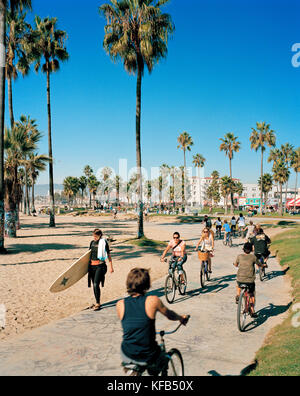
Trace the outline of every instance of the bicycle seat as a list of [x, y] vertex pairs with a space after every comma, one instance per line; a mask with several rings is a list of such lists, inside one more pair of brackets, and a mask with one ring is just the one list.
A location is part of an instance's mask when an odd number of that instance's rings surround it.
[[248, 289], [249, 287], [249, 285], [245, 284], [241, 284], [238, 286], [242, 289]]

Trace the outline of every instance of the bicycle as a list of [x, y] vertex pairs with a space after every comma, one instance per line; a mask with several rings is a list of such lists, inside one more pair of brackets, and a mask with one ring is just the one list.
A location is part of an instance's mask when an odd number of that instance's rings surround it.
[[232, 234], [228, 232], [225, 239], [223, 241], [224, 246], [227, 246], [232, 247], [233, 245]]
[[205, 286], [206, 281], [210, 281], [210, 274], [208, 266], [209, 262], [208, 263], [209, 257], [210, 252], [204, 252], [200, 250], [198, 252], [198, 256], [200, 260], [201, 264], [200, 273], [200, 283], [202, 288], [206, 287]]
[[[157, 335], [160, 335], [161, 339], [161, 344], [159, 345], [163, 355], [163, 358], [159, 365], [156, 364], [150, 365], [146, 363], [122, 363], [125, 373], [130, 376], [142, 376], [148, 371], [149, 376], [184, 376], [184, 364], [183, 359], [181, 353], [178, 349], [174, 348], [167, 352], [165, 341], [164, 339], [165, 335], [171, 335], [177, 332], [182, 325], [181, 323], [174, 331], [168, 332], [164, 331], [156, 332]], [[187, 316], [187, 322], [190, 318], [190, 316]]]
[[266, 277], [266, 270], [264, 258], [262, 255], [257, 255], [257, 257], [258, 259], [261, 264], [261, 265], [258, 270], [259, 277], [261, 282], [263, 282], [265, 277]]
[[239, 300], [237, 311], [237, 322], [238, 328], [240, 332], [244, 332], [244, 331], [246, 327], [247, 317], [251, 317], [251, 302], [250, 300], [251, 298], [249, 290], [249, 286], [245, 284], [241, 284], [240, 287], [242, 290]]
[[[179, 274], [178, 268], [177, 266], [178, 262], [178, 258], [174, 260], [173, 257], [170, 261], [170, 266], [169, 273], [166, 279], [165, 284], [165, 296], [168, 303], [171, 304], [173, 303], [175, 299], [176, 291], [178, 289], [180, 295], [184, 296], [186, 294], [187, 284], [187, 276], [185, 271], [183, 270], [183, 274]], [[176, 260], [176, 266], [174, 267], [173, 265]], [[183, 275], [183, 279], [182, 281], [181, 275]], [[167, 262], [167, 260], [164, 261]]]
[[222, 238], [222, 233], [220, 229], [216, 229], [216, 234], [214, 235], [216, 235], [215, 239], [217, 240], [221, 240]]

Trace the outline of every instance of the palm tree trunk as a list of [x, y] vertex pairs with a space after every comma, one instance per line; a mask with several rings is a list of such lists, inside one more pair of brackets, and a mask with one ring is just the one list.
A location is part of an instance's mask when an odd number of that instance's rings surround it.
[[144, 236], [143, 217], [143, 198], [142, 179], [142, 175], [141, 144], [141, 99], [142, 77], [142, 70], [139, 65], [138, 71], [137, 84], [137, 88], [136, 119], [136, 149], [137, 169], [139, 188], [139, 192], [138, 215], [138, 239], [140, 239]]
[[297, 194], [298, 178], [298, 172], [296, 172], [296, 177], [295, 192], [295, 200], [294, 207], [294, 211], [296, 210], [296, 206]]
[[261, 151], [262, 156], [261, 154], [261, 180], [260, 197], [260, 214], [262, 214], [263, 208], [263, 148]]
[[6, 253], [6, 249], [4, 247], [5, 221], [4, 200], [5, 189], [4, 182], [4, 128], [5, 106], [5, 73], [6, 57], [5, 59], [6, 51], [5, 52], [6, 44], [6, 39], [5, 41], [6, 33], [6, 0], [0, 0], [0, 43], [1, 47], [0, 56], [0, 254]]
[[49, 161], [49, 182], [50, 204], [50, 222], [49, 227], [54, 228], [55, 226], [55, 209], [54, 188], [53, 165], [53, 161], [52, 140], [52, 136], [51, 113], [51, 100], [50, 83], [50, 79], [49, 62], [47, 62], [47, 98], [48, 120], [48, 136], [49, 156], [50, 160]]
[[183, 213], [187, 212], [186, 211], [186, 185], [185, 181], [186, 173], [186, 150], [184, 150], [184, 167], [183, 180], [182, 178], [183, 184], [183, 205], [184, 209]]
[[35, 188], [34, 190], [35, 183], [33, 179], [32, 180], [32, 212], [35, 212]]
[[283, 216], [283, 184], [280, 183], [280, 215]]
[[8, 79], [8, 95], [9, 111], [10, 117], [11, 129], [13, 129], [14, 125], [14, 119], [13, 102], [12, 84], [12, 79], [10, 76]]

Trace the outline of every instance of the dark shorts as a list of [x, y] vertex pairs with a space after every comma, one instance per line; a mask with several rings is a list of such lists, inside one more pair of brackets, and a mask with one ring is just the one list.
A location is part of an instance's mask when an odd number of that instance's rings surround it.
[[240, 288], [243, 285], [247, 285], [249, 288], [249, 293], [252, 295], [254, 295], [255, 291], [256, 288], [255, 283], [249, 283], [241, 282], [237, 282], [237, 284]]

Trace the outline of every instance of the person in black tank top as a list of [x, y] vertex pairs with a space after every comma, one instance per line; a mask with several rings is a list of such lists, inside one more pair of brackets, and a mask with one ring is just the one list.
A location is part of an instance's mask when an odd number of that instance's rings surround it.
[[165, 307], [161, 301], [157, 296], [147, 296], [146, 293], [150, 288], [151, 284], [149, 271], [145, 269], [136, 268], [129, 272], [127, 280], [127, 290], [129, 297], [117, 303], [117, 310], [118, 316], [121, 321], [123, 329], [123, 339], [121, 347], [121, 355], [124, 363], [145, 364], [149, 365], [160, 360], [161, 351], [159, 346], [156, 341], [156, 332], [155, 325], [156, 313], [159, 311], [171, 321], [179, 321], [186, 326], [188, 320], [188, 316], [181, 316]]

